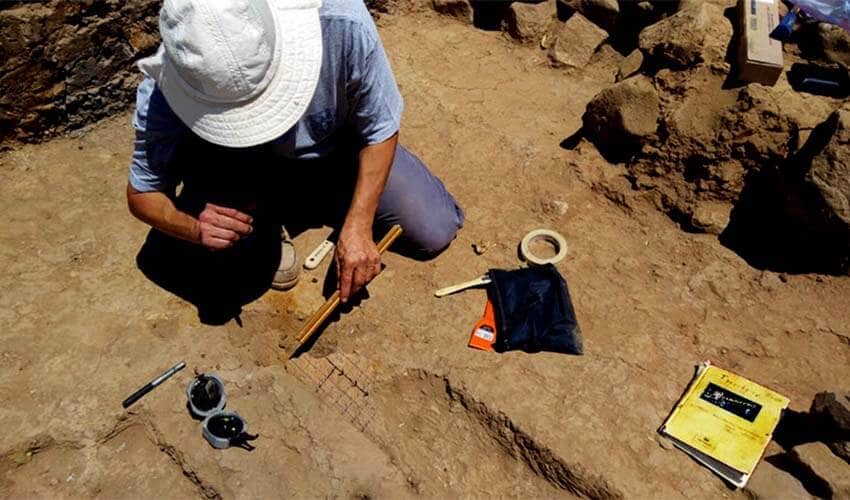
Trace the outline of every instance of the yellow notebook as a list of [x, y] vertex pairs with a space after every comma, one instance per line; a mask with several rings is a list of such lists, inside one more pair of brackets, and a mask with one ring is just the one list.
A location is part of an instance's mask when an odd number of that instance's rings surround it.
[[744, 487], [761, 458], [784, 409], [788, 406], [788, 398], [739, 376], [704, 362], [699, 367], [695, 378], [678, 404], [660, 430], [662, 434], [671, 438], [675, 445], [737, 487]]

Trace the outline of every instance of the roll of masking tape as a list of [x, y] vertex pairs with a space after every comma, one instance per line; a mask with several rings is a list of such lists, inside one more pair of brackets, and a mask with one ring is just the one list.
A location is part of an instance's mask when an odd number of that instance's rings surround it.
[[[563, 260], [567, 254], [568, 249], [566, 240], [563, 236], [554, 231], [546, 229], [537, 229], [530, 232], [523, 237], [520, 246], [520, 253], [523, 260], [535, 265], [556, 264]], [[556, 255], [549, 258], [542, 258], [534, 255], [530, 249], [530, 245], [537, 240], [543, 240], [548, 242], [555, 247]]]

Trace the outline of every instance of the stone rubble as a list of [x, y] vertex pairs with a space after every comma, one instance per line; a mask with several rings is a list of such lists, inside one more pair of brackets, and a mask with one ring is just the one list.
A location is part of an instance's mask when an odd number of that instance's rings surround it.
[[542, 3], [534, 4], [515, 2], [511, 4], [505, 16], [504, 29], [516, 40], [522, 43], [539, 43], [543, 36], [550, 27], [555, 17], [555, 7], [554, 0], [548, 0]]
[[575, 13], [579, 13], [598, 26], [610, 33], [614, 32], [617, 24], [617, 20], [620, 12], [620, 6], [618, 0], [557, 0], [559, 15], [563, 18], [567, 18]]
[[828, 437], [827, 444], [834, 454], [843, 459], [850, 465], [850, 392], [823, 392], [816, 394], [809, 412], [817, 417], [818, 425]]
[[810, 470], [812, 474], [824, 484], [829, 491], [829, 498], [844, 499], [850, 498], [850, 466], [842, 460], [834, 455], [827, 446], [819, 442], [813, 442], [796, 446], [793, 450], [793, 454], [799, 462]]
[[588, 64], [596, 51], [607, 37], [607, 33], [589, 21], [580, 14], [574, 14], [569, 20], [562, 24], [556, 33], [548, 51], [549, 62], [552, 66], [558, 68], [582, 68]]
[[441, 14], [456, 18], [460, 20], [471, 24], [473, 21], [473, 10], [468, 0], [432, 0], [434, 10]]
[[678, 68], [685, 68], [694, 66], [703, 61], [703, 51], [708, 30], [708, 26], [711, 21], [708, 14], [709, 6], [704, 3], [700, 2], [644, 29], [640, 34], [639, 41], [640, 48], [660, 65]]
[[644, 59], [643, 53], [640, 49], [635, 49], [618, 65], [615, 79], [617, 83], [638, 73], [643, 65]]

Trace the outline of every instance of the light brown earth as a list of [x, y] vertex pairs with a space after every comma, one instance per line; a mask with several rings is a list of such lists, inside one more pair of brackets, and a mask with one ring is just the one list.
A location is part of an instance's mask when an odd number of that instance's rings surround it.
[[[402, 140], [440, 176], [465, 207], [468, 222], [451, 249], [433, 262], [419, 263], [390, 253], [386, 271], [370, 286], [371, 298], [329, 326], [309, 352], [287, 364], [279, 337], [293, 335], [322, 299], [310, 272], [292, 293], [270, 292], [244, 309], [242, 323], [213, 327], [200, 324], [193, 307], [146, 280], [133, 261], [147, 230], [126, 212], [123, 195], [132, 134], [128, 115], [115, 116], [78, 135], [9, 152], [0, 158], [0, 290], [0, 497], [347, 497], [468, 496], [688, 498], [781, 497], [809, 494], [795, 478], [767, 462], [760, 464], [749, 490], [739, 493], [657, 437], [656, 430], [689, 381], [696, 363], [707, 359], [790, 396], [792, 409], [806, 410], [815, 392], [846, 387], [850, 376], [850, 277], [783, 275], [755, 270], [711, 235], [687, 233], [632, 190], [622, 167], [606, 163], [588, 143], [567, 151], [558, 144], [579, 128], [586, 103], [613, 80], [609, 70], [595, 64], [573, 73], [549, 69], [544, 52], [428, 13], [382, 17], [382, 34], [407, 103]], [[524, 233], [540, 226], [562, 231], [571, 246], [569, 256], [559, 267], [570, 286], [584, 336], [586, 355], [483, 353], [466, 348], [469, 330], [484, 308], [484, 292], [474, 291], [443, 299], [433, 298], [435, 288], [473, 278], [491, 267], [516, 268], [515, 246]], [[211, 449], [186, 411], [184, 389], [194, 370], [219, 372], [226, 384], [229, 402], [260, 435], [254, 451]], [[119, 404], [134, 389], [182, 358], [190, 366], [126, 412]], [[327, 234], [313, 230], [296, 241], [303, 255]], [[477, 257], [471, 245], [489, 241], [487, 252]], [[329, 377], [318, 391], [313, 376]], [[328, 371], [329, 363], [344, 363], [344, 370]], [[784, 453], [774, 442], [768, 456]]]

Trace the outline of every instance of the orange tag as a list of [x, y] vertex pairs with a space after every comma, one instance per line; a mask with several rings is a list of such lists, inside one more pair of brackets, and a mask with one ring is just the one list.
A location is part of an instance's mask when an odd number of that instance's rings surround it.
[[468, 345], [469, 347], [487, 351], [494, 351], [493, 345], [495, 342], [497, 333], [493, 305], [488, 298], [483, 317], [475, 324]]

